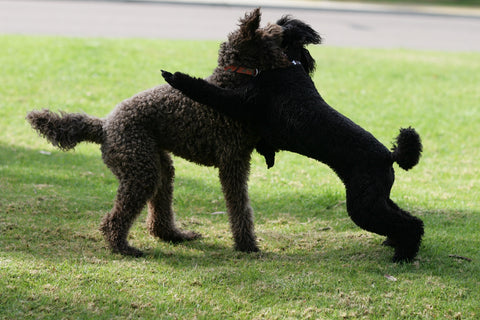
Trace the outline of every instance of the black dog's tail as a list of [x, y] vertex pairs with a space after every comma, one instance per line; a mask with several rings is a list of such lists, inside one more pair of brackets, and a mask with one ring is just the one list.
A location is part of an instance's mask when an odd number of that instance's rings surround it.
[[400, 129], [400, 133], [397, 137], [393, 147], [392, 152], [393, 159], [403, 170], [408, 170], [415, 166], [419, 161], [421, 154], [422, 150], [422, 146], [421, 139], [418, 133], [412, 127]]
[[28, 113], [26, 119], [37, 132], [55, 146], [65, 151], [74, 148], [79, 142], [86, 141], [100, 144], [104, 141], [103, 120], [85, 114], [60, 112], [60, 114], [54, 113], [47, 109], [39, 110], [35, 110]]

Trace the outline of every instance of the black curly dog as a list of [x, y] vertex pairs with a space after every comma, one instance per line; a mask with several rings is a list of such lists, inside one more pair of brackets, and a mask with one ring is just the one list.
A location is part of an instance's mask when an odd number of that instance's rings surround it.
[[393, 162], [397, 162], [401, 168], [408, 170], [418, 163], [422, 150], [421, 138], [413, 128], [401, 129], [391, 152], [370, 133], [328, 105], [316, 90], [313, 82], [300, 63], [293, 62], [291, 66], [262, 72], [246, 85], [231, 89], [224, 89], [197, 78], [180, 73], [173, 74], [164, 71], [162, 74], [167, 82], [194, 100], [207, 105], [237, 120], [250, 123], [262, 138], [265, 144], [274, 150], [287, 150], [316, 159], [332, 168], [344, 183], [346, 188], [347, 210], [352, 220], [361, 228], [387, 237], [385, 244], [395, 247], [394, 262], [405, 262], [413, 260], [418, 252], [424, 230], [422, 221], [401, 209], [390, 199], [390, 193], [394, 180]]

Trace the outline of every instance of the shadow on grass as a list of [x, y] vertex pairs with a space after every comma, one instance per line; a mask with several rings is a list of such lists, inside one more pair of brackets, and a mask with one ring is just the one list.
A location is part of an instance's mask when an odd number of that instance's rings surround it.
[[73, 193], [77, 190], [81, 190], [88, 184], [92, 185], [104, 183], [112, 184], [115, 180], [113, 177], [105, 176], [105, 172], [100, 166], [104, 166], [100, 157], [87, 156], [86, 154], [71, 152], [65, 153], [57, 151], [53, 152], [29, 149], [13, 146], [7, 146], [0, 143], [0, 169], [2, 182], [12, 184], [26, 188], [36, 185], [47, 185], [58, 186], [67, 191]]
[[[115, 178], [110, 174], [99, 157], [76, 153], [52, 152], [49, 156], [34, 150], [0, 144], [0, 181], [4, 194], [0, 202], [0, 229], [3, 239], [2, 252], [22, 252], [55, 262], [60, 260], [82, 256], [102, 256], [106, 259], [129, 259], [110, 254], [98, 229], [101, 216], [110, 210], [117, 185]], [[380, 245], [382, 238], [377, 237], [352, 241], [347, 239], [342, 247], [330, 244], [324, 247], [321, 243], [305, 248], [299, 247], [294, 254], [288, 249], [268, 245], [269, 238], [260, 244], [269, 247], [261, 254], [247, 254], [234, 252], [231, 246], [223, 244], [231, 241], [217, 241], [207, 234], [205, 239], [177, 245], [167, 244], [156, 241], [146, 251], [146, 259], [185, 268], [196, 266], [213, 267], [220, 265], [225, 261], [240, 261], [244, 263], [264, 261], [317, 261], [344, 260], [348, 265], [357, 259], [388, 263], [394, 251]], [[340, 232], [347, 231], [356, 232], [360, 230], [349, 220], [342, 203], [339, 207], [329, 205], [336, 202], [341, 203], [339, 196], [334, 194], [318, 194], [312, 201], [320, 204], [321, 210], [304, 209], [297, 193], [286, 190], [279, 198], [255, 199], [256, 206], [262, 210], [269, 209], [268, 217], [272, 218], [276, 211], [287, 212], [291, 210], [295, 224], [299, 220], [322, 214], [322, 219], [329, 221], [341, 220]], [[447, 233], [445, 243], [439, 244], [430, 235], [429, 213], [423, 213], [427, 221], [426, 239], [419, 255], [423, 261], [434, 263], [453, 263], [448, 254], [462, 254], [451, 249], [456, 246], [461, 248], [469, 246], [469, 239], [458, 239], [456, 234]], [[205, 181], [186, 177], [176, 177], [184, 189], [184, 194], [201, 195], [205, 187], [213, 188], [212, 183], [206, 185]], [[226, 215], [216, 218], [211, 215], [190, 215], [186, 217], [195, 217], [209, 221], [214, 228], [223, 228], [224, 237], [230, 237]], [[211, 206], [211, 200], [195, 197], [179, 211], [192, 212], [199, 208]], [[453, 213], [447, 214], [446, 221], [441, 227], [436, 220], [434, 228], [446, 227], [461, 229], [461, 225], [468, 223], [463, 219], [452, 220]], [[134, 227], [134, 237], [140, 238], [140, 242], [151, 241], [145, 227], [138, 226], [144, 219], [138, 218]], [[336, 229], [322, 233], [321, 237], [341, 237]], [[263, 229], [274, 229], [266, 217], [256, 226], [267, 225]], [[285, 211], [278, 207], [278, 203], [291, 204]], [[285, 236], [280, 233], [272, 238], [281, 238]], [[306, 227], [307, 232], [318, 232]], [[42, 189], [39, 185], [52, 185]], [[184, 215], [180, 214], [179, 220], [184, 219]], [[434, 219], [443, 219], [437, 215]]]

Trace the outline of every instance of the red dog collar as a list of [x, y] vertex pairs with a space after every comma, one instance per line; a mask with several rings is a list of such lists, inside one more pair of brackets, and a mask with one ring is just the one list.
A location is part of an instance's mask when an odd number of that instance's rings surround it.
[[259, 74], [259, 70], [257, 69], [253, 69], [237, 66], [232, 65], [224, 67], [224, 70], [227, 71], [239, 73], [249, 75], [254, 77], [258, 75]]

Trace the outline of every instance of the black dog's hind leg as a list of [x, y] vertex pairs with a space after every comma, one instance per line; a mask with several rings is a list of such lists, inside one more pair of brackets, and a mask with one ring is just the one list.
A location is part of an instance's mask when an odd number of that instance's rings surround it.
[[152, 235], [166, 241], [175, 243], [200, 238], [200, 235], [194, 232], [180, 230], [175, 224], [175, 217], [172, 207], [174, 176], [174, 167], [170, 155], [162, 150], [159, 155], [158, 167], [159, 175], [157, 184], [153, 196], [148, 202], [147, 228]]
[[405, 225], [404, 229], [397, 230], [386, 238], [391, 241], [392, 245], [395, 249], [395, 254], [393, 258], [393, 262], [411, 261], [416, 255], [418, 253], [424, 231], [424, 225], [422, 220], [413, 216], [406, 211], [400, 208], [392, 201], [389, 198], [386, 206], [394, 213], [400, 215]]
[[371, 189], [360, 196], [358, 194], [354, 194], [347, 189], [347, 209], [350, 216], [355, 223], [363, 229], [370, 231], [387, 237], [388, 244], [395, 248], [395, 253], [393, 259], [394, 262], [408, 262], [414, 259], [418, 251], [424, 231], [422, 221], [401, 209], [386, 196], [378, 192], [374, 194]]
[[[400, 214], [404, 216], [405, 220], [406, 219], [420, 220], [423, 229], [423, 222], [419, 219], [415, 217], [408, 212], [402, 209], [395, 203], [389, 198], [387, 200], [387, 206], [389, 206]], [[397, 246], [397, 242], [393, 239], [388, 237], [387, 238], [382, 244], [386, 246], [389, 246], [394, 248]], [[422, 229], [422, 233], [423, 235], [423, 231]]]
[[202, 79], [198, 78], [194, 78], [188, 75], [178, 72], [172, 73], [162, 70], [162, 75], [167, 82], [173, 87], [179, 90], [188, 97], [200, 103], [213, 108], [237, 120], [249, 120], [249, 113], [246, 109], [246, 100], [244, 95], [237, 90], [226, 89], [213, 85]]

